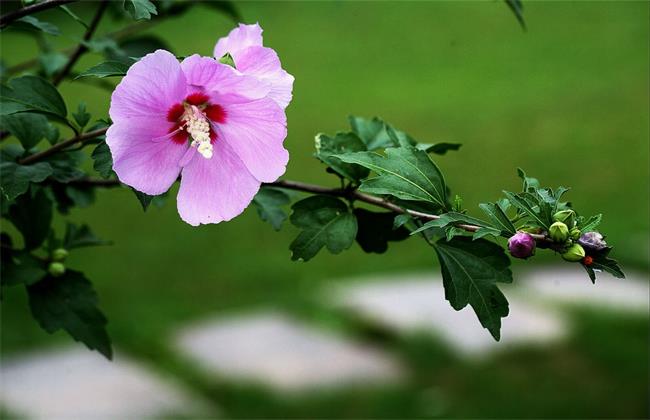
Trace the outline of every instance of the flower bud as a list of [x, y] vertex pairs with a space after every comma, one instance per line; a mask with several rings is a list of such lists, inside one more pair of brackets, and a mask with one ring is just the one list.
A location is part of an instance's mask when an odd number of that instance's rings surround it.
[[64, 261], [67, 257], [69, 254], [67, 250], [63, 248], [56, 248], [52, 253], [52, 260], [55, 261]]
[[598, 232], [586, 232], [578, 239], [578, 243], [587, 249], [594, 251], [599, 251], [607, 247], [607, 243], [604, 241], [604, 237]]
[[570, 230], [570, 238], [575, 241], [579, 239], [581, 231], [577, 228], [575, 227]]
[[560, 256], [567, 261], [574, 262], [582, 261], [586, 254], [584, 248], [578, 244], [573, 244]]
[[551, 239], [555, 242], [562, 243], [568, 239], [569, 235], [569, 230], [566, 224], [562, 222], [555, 222], [550, 226], [549, 231], [549, 235]]
[[535, 240], [530, 234], [523, 232], [519, 232], [509, 238], [508, 243], [508, 248], [512, 256], [516, 258], [520, 258], [524, 259], [534, 255], [536, 244]]
[[557, 212], [552, 216], [555, 221], [564, 223], [569, 228], [573, 228], [575, 224], [575, 215], [576, 217], [575, 211], [571, 210], [572, 209], [568, 209]]
[[53, 262], [49, 264], [48, 269], [49, 274], [53, 276], [54, 277], [59, 277], [63, 275], [65, 273], [66, 269], [63, 263], [59, 262]]

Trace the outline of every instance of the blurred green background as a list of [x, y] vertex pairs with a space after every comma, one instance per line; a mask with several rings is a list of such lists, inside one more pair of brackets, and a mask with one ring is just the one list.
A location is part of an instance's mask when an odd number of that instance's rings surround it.
[[[285, 178], [336, 186], [336, 182], [312, 156], [314, 134], [347, 130], [347, 115], [379, 116], [423, 142], [450, 141], [464, 143], [461, 151], [436, 158], [454, 192], [462, 196], [468, 209], [476, 209], [479, 202], [499, 198], [501, 189], [519, 189], [515, 168], [519, 166], [548, 186], [571, 185], [568, 197], [583, 214], [604, 213], [602, 226], [625, 268], [648, 273], [649, 195], [648, 2], [524, 2], [528, 32], [523, 32], [510, 11], [500, 2], [236, 2], [246, 22], [259, 22], [265, 30], [265, 44], [277, 50], [286, 69], [295, 76], [294, 99], [288, 110], [288, 135], [286, 146], [292, 155]], [[152, 208], [145, 215], [129, 189], [101, 190], [93, 207], [73, 210], [69, 219], [90, 224], [99, 236], [114, 241], [114, 246], [74, 251], [67, 265], [84, 271], [97, 288], [115, 346], [180, 377], [189, 386], [217, 404], [228, 417], [411, 417], [648, 417], [648, 318], [617, 314], [598, 309], [575, 309], [576, 332], [568, 341], [543, 349], [525, 348], [475, 364], [462, 361], [433, 337], [382, 337], [380, 343], [400, 355], [413, 374], [405, 385], [381, 388], [354, 388], [287, 399], [261, 387], [234, 385], [209, 379], [169, 350], [169, 337], [180, 324], [219, 312], [252, 307], [278, 307], [325, 328], [339, 329], [362, 340], [380, 340], [366, 328], [321, 303], [318, 297], [322, 288], [355, 275], [436, 269], [433, 251], [415, 239], [391, 246], [385, 255], [366, 255], [356, 246], [336, 257], [323, 251], [309, 263], [291, 262], [288, 245], [297, 232], [289, 225], [277, 234], [250, 209], [230, 223], [194, 228], [183, 223], [177, 215], [173, 193], [162, 209]], [[218, 37], [226, 35], [234, 23], [207, 8], [196, 8], [179, 18], [166, 20], [147, 32], [162, 37], [177, 55], [210, 54]], [[46, 335], [31, 320], [23, 290], [9, 289], [2, 300], [2, 357], [55, 342], [68, 343], [65, 334]], [[66, 82], [61, 86], [70, 110], [83, 100], [96, 118], [107, 115], [108, 92], [80, 82]], [[32, 57], [39, 47], [23, 34], [8, 32], [2, 34], [2, 59], [9, 67]], [[65, 34], [51, 41], [60, 49], [73, 44], [84, 30], [60, 11], [41, 15], [60, 26]], [[90, 53], [76, 66], [79, 71], [96, 63], [101, 57]], [[93, 4], [73, 8], [87, 20], [93, 14]], [[119, 27], [107, 18], [99, 28], [100, 35]], [[539, 257], [530, 265], [551, 261], [551, 256]], [[515, 263], [515, 279], [524, 266]], [[438, 396], [428, 401], [433, 388]]]

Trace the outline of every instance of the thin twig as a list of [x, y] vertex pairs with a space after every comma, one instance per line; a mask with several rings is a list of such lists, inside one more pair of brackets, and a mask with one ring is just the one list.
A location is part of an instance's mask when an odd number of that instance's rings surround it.
[[99, 6], [93, 19], [87, 29], [84, 35], [83, 40], [76, 48], [74, 52], [72, 53], [65, 66], [53, 79], [53, 84], [56, 86], [68, 75], [76, 63], [83, 54], [88, 51], [87, 43], [92, 37], [97, 28], [108, 5], [108, 1], [104, 0]]
[[62, 5], [73, 2], [75, 0], [45, 0], [45, 1], [24, 7], [5, 14], [0, 17], [0, 27], [4, 27], [9, 24], [16, 20], [28, 15]]
[[99, 129], [81, 134], [56, 144], [47, 149], [24, 158], [18, 161], [19, 164], [25, 165], [30, 164], [54, 154], [59, 151], [64, 149], [77, 143], [83, 143], [105, 134], [108, 128]]

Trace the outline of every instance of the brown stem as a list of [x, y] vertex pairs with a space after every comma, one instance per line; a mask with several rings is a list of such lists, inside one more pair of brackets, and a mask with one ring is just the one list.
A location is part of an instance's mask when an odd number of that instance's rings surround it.
[[83, 42], [79, 44], [69, 58], [65, 66], [53, 79], [53, 84], [56, 86], [68, 75], [76, 63], [83, 54], [89, 50], [85, 43], [91, 39], [98, 26], [101, 19], [108, 5], [108, 1], [102, 1], [99, 6], [94, 17], [86, 31], [83, 38]]
[[105, 134], [108, 128], [99, 129], [81, 134], [56, 144], [47, 149], [24, 158], [18, 161], [19, 164], [24, 165], [30, 164], [54, 154], [59, 151], [64, 149], [77, 143], [82, 143]]
[[72, 2], [73, 0], [45, 0], [45, 1], [21, 8], [5, 14], [0, 17], [0, 27], [4, 27], [9, 24], [16, 20], [28, 15]]

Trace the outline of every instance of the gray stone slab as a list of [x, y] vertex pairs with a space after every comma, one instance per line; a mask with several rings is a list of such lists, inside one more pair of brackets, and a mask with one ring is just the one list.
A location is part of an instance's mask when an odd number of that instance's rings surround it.
[[239, 381], [259, 383], [273, 387], [281, 391], [298, 391], [349, 384], [388, 382], [399, 380], [402, 371], [395, 360], [376, 349], [361, 345], [327, 331], [311, 327], [276, 312], [262, 312], [205, 321], [180, 331], [176, 339], [177, 348], [200, 367], [217, 375]]
[[519, 284], [529, 289], [528, 293], [532, 296], [540, 297], [554, 302], [605, 307], [610, 310], [648, 312], [650, 308], [650, 291], [648, 275], [632, 271], [626, 273], [626, 279], [618, 279], [606, 273], [598, 274], [594, 285], [580, 266], [568, 264], [564, 266], [542, 268], [522, 273]]
[[472, 309], [468, 306], [460, 311], [455, 311], [445, 299], [442, 280], [438, 274], [428, 273], [393, 275], [350, 282], [334, 291], [331, 298], [335, 304], [357, 313], [364, 318], [405, 333], [424, 331], [439, 337], [462, 354], [475, 357], [493, 351], [507, 349], [522, 343], [546, 343], [565, 337], [567, 326], [562, 316], [550, 308], [534, 304], [509, 293], [510, 315], [502, 320], [501, 341], [496, 343], [487, 330], [483, 329]]
[[31, 354], [8, 360], [3, 359], [0, 368], [0, 404], [12, 413], [38, 419], [142, 419], [173, 414], [205, 412], [206, 405], [192, 398], [176, 384], [165, 379], [137, 363], [118, 353], [112, 363], [97, 353], [88, 350], [79, 345], [78, 347]]

